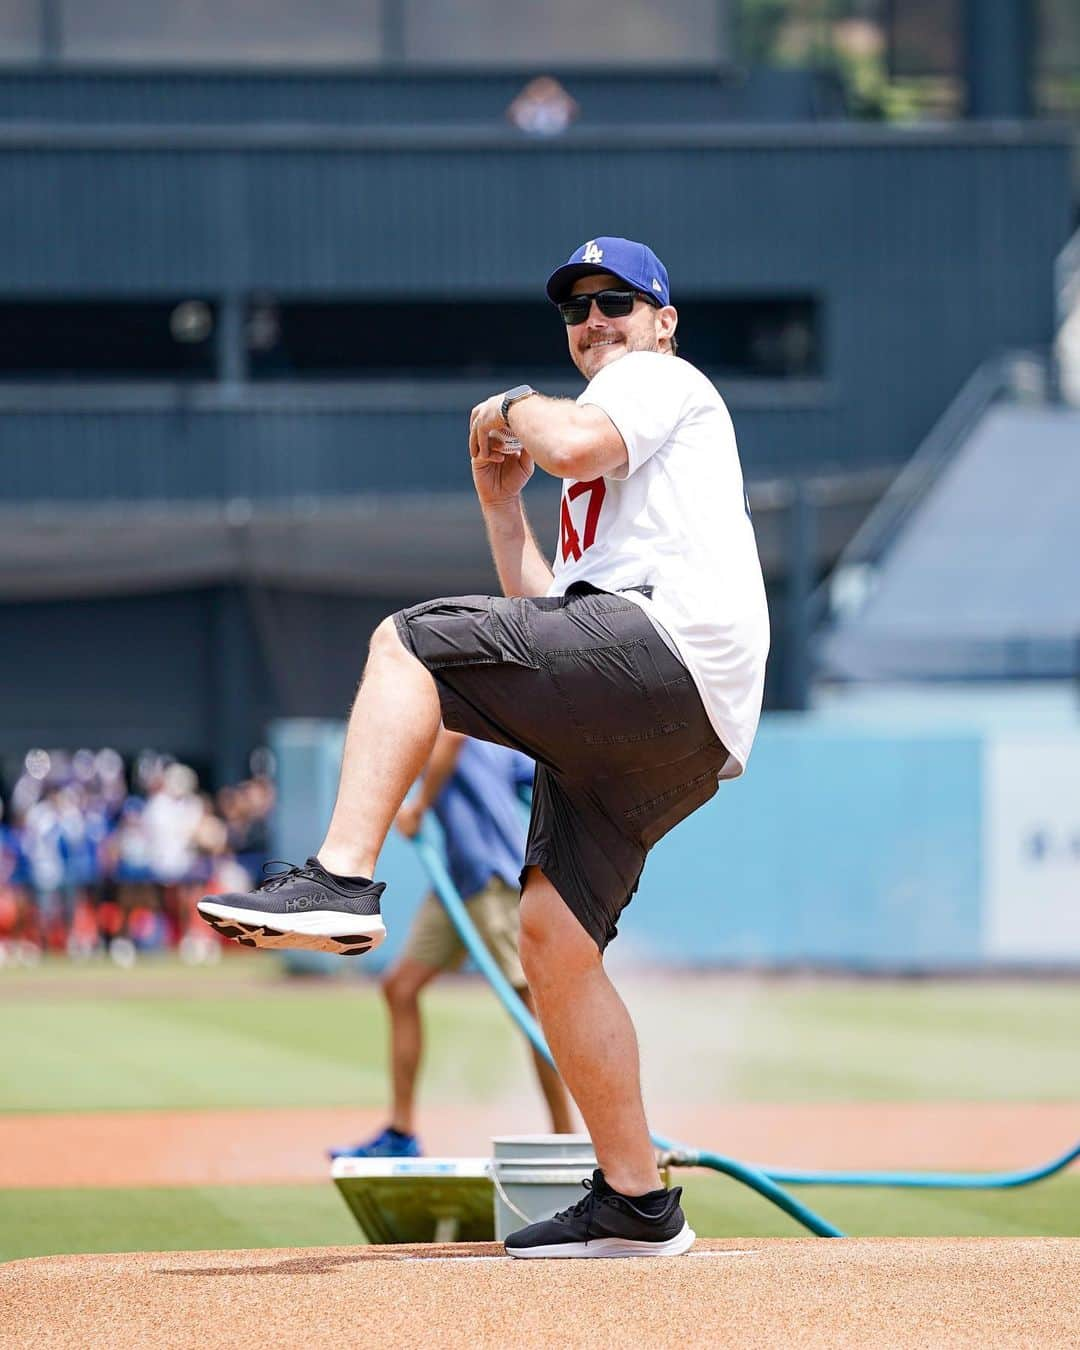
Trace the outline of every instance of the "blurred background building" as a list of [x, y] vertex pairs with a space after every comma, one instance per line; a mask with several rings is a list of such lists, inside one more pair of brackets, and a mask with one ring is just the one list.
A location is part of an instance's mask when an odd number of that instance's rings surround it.
[[[477, 399], [526, 379], [550, 393], [577, 393], [560, 323], [542, 296], [547, 271], [591, 234], [645, 237], [670, 266], [683, 353], [713, 377], [733, 411], [768, 577], [775, 634], [768, 707], [805, 708], [816, 673], [836, 681], [1010, 677], [1075, 681], [1080, 643], [1070, 491], [1076, 487], [1077, 308], [1080, 97], [1080, 13], [1070, 0], [613, 0], [510, 9], [489, 0], [219, 0], [168, 6], [153, 0], [0, 0], [0, 504], [0, 780], [10, 792], [29, 746], [110, 745], [129, 758], [151, 745], [189, 762], [213, 786], [244, 779], [273, 719], [343, 714], [375, 624], [389, 610], [431, 595], [495, 588], [464, 459], [466, 412]], [[1041, 569], [1044, 608], [1033, 627], [1025, 591], [998, 608], [976, 546], [1007, 519], [1023, 485], [1056, 514], [1052, 544], [1036, 517], [1026, 528], [1026, 565]], [[883, 590], [890, 550], [967, 446], [982, 447], [926, 555]], [[532, 519], [555, 539], [555, 484], [533, 485]], [[977, 603], [990, 612], [965, 643], [941, 643]], [[902, 628], [931, 595], [937, 608], [928, 628]], [[971, 574], [946, 604], [958, 548]]]

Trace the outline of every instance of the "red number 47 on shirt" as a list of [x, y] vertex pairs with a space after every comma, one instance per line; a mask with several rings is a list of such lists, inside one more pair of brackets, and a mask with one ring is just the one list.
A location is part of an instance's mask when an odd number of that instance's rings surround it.
[[[576, 482], [566, 489], [562, 498], [560, 528], [562, 561], [566, 563], [572, 557], [576, 562], [595, 540], [599, 516], [606, 492], [605, 480], [600, 477], [593, 480]], [[585, 493], [590, 494], [586, 514], [583, 536], [580, 540], [570, 511], [570, 503]]]

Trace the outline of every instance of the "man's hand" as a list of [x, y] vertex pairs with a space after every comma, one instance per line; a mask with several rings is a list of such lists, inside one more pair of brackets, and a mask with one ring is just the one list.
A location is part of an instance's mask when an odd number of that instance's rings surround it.
[[417, 799], [413, 798], [402, 805], [395, 819], [395, 824], [400, 833], [407, 838], [413, 838], [418, 834], [424, 813], [424, 809]]
[[501, 415], [502, 394], [497, 394], [474, 408], [470, 416], [469, 447], [475, 489], [482, 505], [497, 505], [516, 500], [533, 473], [533, 460], [524, 448], [505, 449], [507, 439], [513, 444], [513, 434]]

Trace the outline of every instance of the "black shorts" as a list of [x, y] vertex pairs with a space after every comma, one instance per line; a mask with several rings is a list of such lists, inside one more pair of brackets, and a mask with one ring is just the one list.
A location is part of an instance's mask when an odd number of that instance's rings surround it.
[[663, 835], [713, 795], [728, 753], [715, 734], [690, 675], [637, 605], [624, 597], [578, 583], [563, 597], [465, 597], [433, 600], [393, 615], [401, 640], [434, 675], [447, 728], [522, 750], [538, 763], [525, 866], [538, 865], [602, 951], [615, 934], [617, 918], [636, 890], [647, 852]]

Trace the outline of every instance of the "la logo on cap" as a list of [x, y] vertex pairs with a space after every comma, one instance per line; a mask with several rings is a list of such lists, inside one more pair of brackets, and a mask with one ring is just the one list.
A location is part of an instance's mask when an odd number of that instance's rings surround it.
[[601, 262], [603, 258], [603, 250], [597, 244], [595, 240], [590, 240], [585, 244], [582, 260], [584, 263], [593, 264], [597, 264]]

